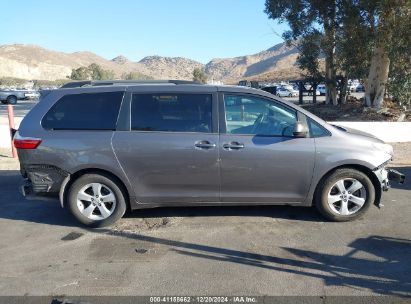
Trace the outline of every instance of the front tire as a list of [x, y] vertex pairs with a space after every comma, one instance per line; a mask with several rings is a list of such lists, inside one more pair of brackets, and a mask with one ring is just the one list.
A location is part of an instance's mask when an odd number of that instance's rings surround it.
[[68, 192], [67, 201], [69, 209], [76, 219], [86, 226], [97, 228], [111, 225], [123, 216], [126, 210], [126, 204], [125, 195], [119, 182], [108, 175], [98, 174], [85, 174], [76, 179], [70, 187]]
[[375, 189], [373, 184], [367, 175], [357, 170], [348, 168], [336, 170], [319, 183], [315, 197], [315, 204], [320, 213], [329, 220], [340, 222], [353, 220], [362, 217], [375, 199]]

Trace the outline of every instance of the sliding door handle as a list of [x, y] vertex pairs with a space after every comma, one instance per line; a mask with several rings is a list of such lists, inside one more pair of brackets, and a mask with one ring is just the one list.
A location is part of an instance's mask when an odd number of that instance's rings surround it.
[[211, 143], [208, 141], [199, 141], [195, 142], [194, 146], [199, 149], [211, 149], [216, 147], [216, 144], [212, 143]]

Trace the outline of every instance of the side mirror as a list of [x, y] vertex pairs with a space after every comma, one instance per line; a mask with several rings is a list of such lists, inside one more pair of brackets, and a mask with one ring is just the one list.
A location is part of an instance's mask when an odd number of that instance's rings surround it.
[[308, 131], [306, 127], [301, 121], [297, 121], [294, 126], [294, 128], [293, 133], [294, 137], [301, 138], [307, 137], [308, 133]]

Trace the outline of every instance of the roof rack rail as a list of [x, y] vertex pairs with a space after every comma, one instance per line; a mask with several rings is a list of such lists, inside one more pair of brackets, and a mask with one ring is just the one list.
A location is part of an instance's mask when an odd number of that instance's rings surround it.
[[123, 85], [144, 84], [173, 84], [177, 85], [186, 84], [202, 84], [194, 81], [180, 80], [103, 80], [95, 81], [89, 80], [87, 81], [81, 81], [69, 82], [63, 85], [61, 88], [75, 88], [93, 86], [100, 86], [119, 85]]

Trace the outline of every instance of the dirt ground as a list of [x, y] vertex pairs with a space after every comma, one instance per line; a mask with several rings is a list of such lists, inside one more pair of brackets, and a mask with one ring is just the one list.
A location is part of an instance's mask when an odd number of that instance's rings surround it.
[[405, 111], [399, 107], [396, 103], [389, 101], [385, 101], [384, 108], [377, 110], [363, 106], [363, 98], [358, 99], [350, 95], [346, 104], [334, 106], [335, 105], [327, 105], [322, 103], [310, 104], [304, 104], [302, 107], [307, 110], [327, 121], [411, 121], [411, 111]]

